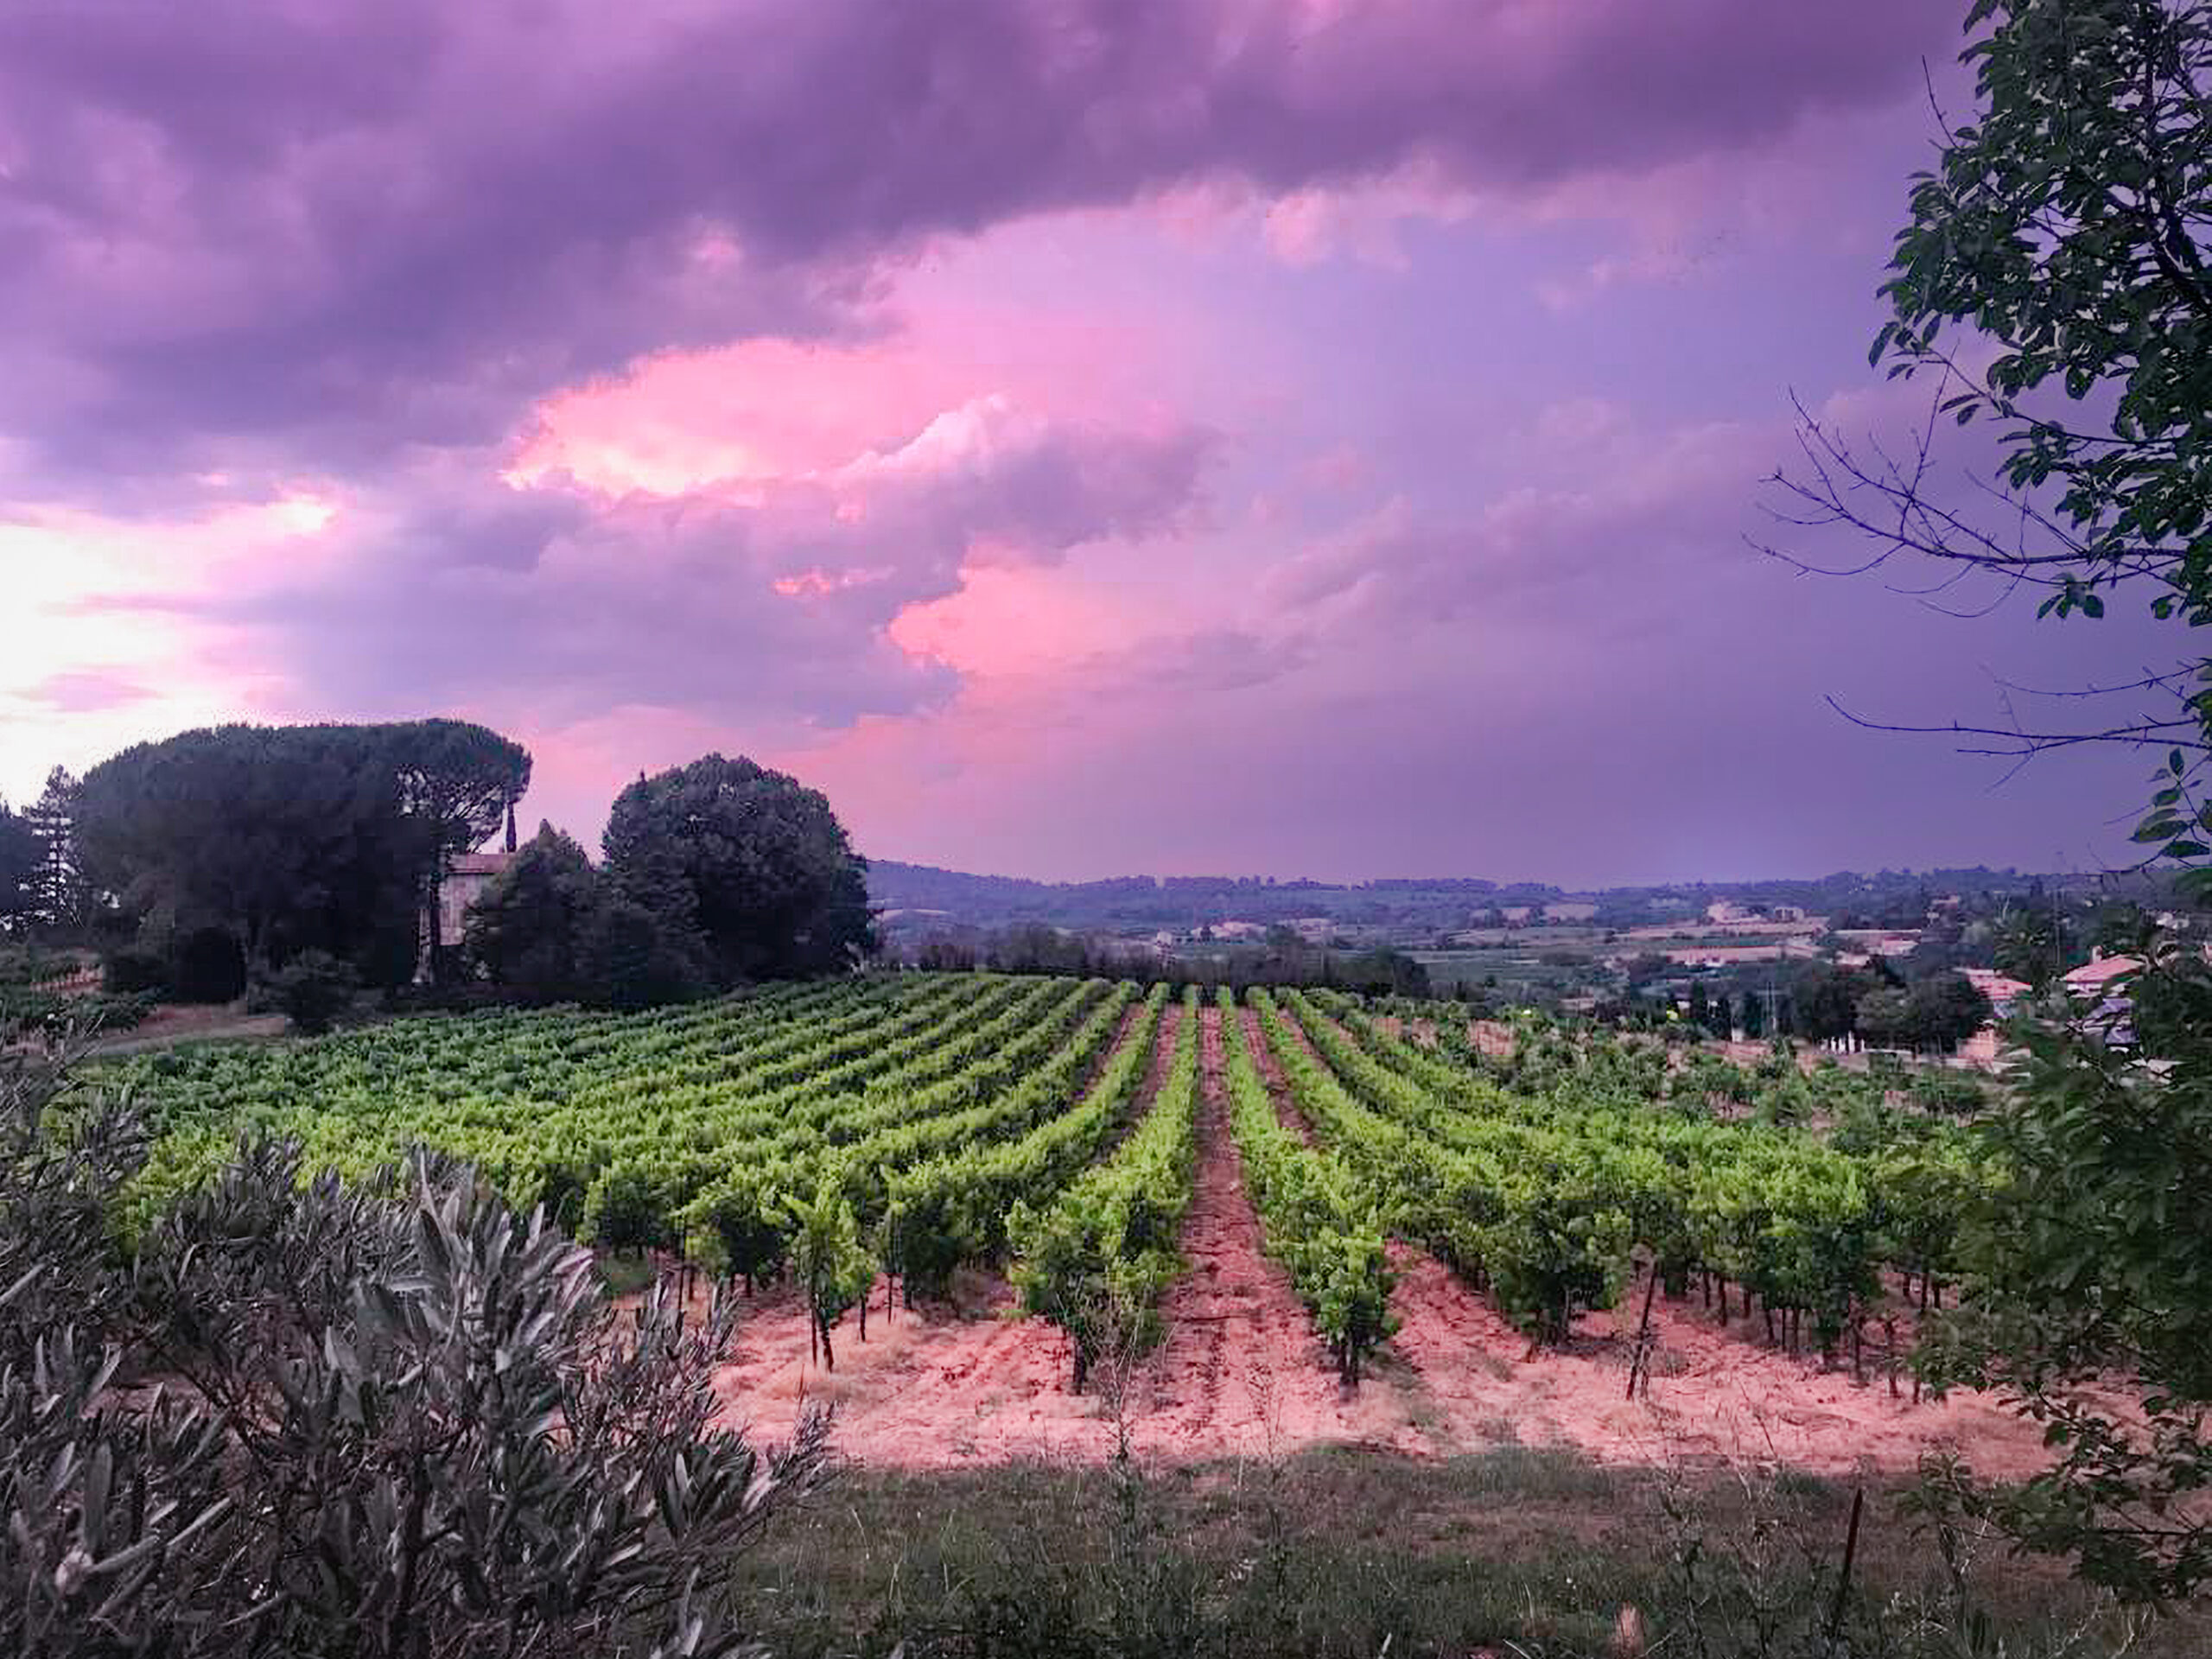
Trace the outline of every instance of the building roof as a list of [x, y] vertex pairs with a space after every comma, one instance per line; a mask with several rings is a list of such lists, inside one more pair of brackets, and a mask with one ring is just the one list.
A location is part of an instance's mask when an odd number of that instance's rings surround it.
[[495, 874], [505, 868], [515, 855], [502, 851], [464, 853], [454, 855], [448, 860], [447, 868], [448, 874]]
[[2017, 999], [2028, 994], [2032, 988], [2029, 984], [1991, 969], [1968, 967], [1961, 970], [1968, 981], [1994, 1002], [2002, 1002]]
[[2063, 978], [2068, 988], [2078, 991], [2099, 990], [2115, 977], [2139, 970], [2144, 965], [2139, 958], [2121, 955], [2100, 957], [2069, 972]]

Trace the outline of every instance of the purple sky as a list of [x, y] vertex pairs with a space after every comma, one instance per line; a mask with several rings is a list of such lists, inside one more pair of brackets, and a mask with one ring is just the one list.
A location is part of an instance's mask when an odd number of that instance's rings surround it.
[[[2148, 756], [2048, 760], [2009, 781], [1941, 742], [1858, 730], [1822, 699], [1891, 719], [2000, 719], [1999, 684], [2129, 677], [2152, 649], [2139, 622], [2035, 624], [2025, 604], [1961, 621], [1872, 581], [1809, 580], [1756, 554], [1765, 475], [1794, 455], [1790, 393], [1860, 438], [1909, 431], [1927, 398], [1867, 369], [1883, 259], [1935, 130], [1922, 64], [1956, 99], [1959, 5], [1778, 6], [1757, 0], [974, 0], [902, 7], [852, 0], [144, 4], [92, 0], [0, 13], [0, 794], [25, 799], [54, 762], [81, 769], [126, 742], [222, 718], [477, 717], [529, 742], [539, 779], [526, 808], [594, 839], [622, 781], [713, 748], [750, 753], [827, 790], [865, 851], [1046, 878], [1143, 870], [1348, 876], [1452, 872], [1587, 884], [1953, 862], [2090, 867], [2119, 860]], [[1972, 435], [1948, 451], [1961, 490], [1990, 453]]]

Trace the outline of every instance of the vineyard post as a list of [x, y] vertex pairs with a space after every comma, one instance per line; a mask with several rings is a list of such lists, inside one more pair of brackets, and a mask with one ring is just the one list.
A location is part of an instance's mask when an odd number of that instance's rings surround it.
[[1648, 1395], [1648, 1360], [1653, 1300], [1658, 1281], [1656, 1260], [1647, 1274], [1646, 1293], [1643, 1300], [1636, 1341], [1632, 1353], [1625, 1399], [1634, 1401], [1640, 1372], [1643, 1375]]
[[1826, 1638], [1833, 1643], [1840, 1631], [1845, 1612], [1855, 1557], [1864, 1502], [1864, 1488], [1854, 1489], [1839, 1580], [1826, 1628]]

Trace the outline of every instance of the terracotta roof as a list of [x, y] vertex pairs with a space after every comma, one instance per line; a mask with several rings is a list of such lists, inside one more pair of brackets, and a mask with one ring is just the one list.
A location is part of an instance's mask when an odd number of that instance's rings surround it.
[[2101, 987], [2120, 975], [2139, 970], [2143, 965], [2140, 959], [2127, 956], [2112, 956], [2100, 958], [2069, 972], [2063, 978], [2067, 986], [2076, 990], [2092, 989]]

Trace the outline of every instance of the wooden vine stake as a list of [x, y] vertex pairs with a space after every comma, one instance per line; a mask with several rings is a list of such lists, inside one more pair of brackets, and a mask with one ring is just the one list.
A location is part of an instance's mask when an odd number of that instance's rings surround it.
[[1647, 1286], [1630, 1369], [1625, 1398], [1630, 1402], [1635, 1398], [1639, 1376], [1643, 1376], [1648, 1395], [1648, 1364], [1650, 1348], [1650, 1325], [1653, 1300], [1658, 1281], [1656, 1261], [1647, 1274]]
[[1837, 1588], [1831, 1607], [1826, 1633], [1828, 1641], [1834, 1642], [1840, 1630], [1853, 1572], [1863, 1508], [1864, 1488], [1855, 1488]]

